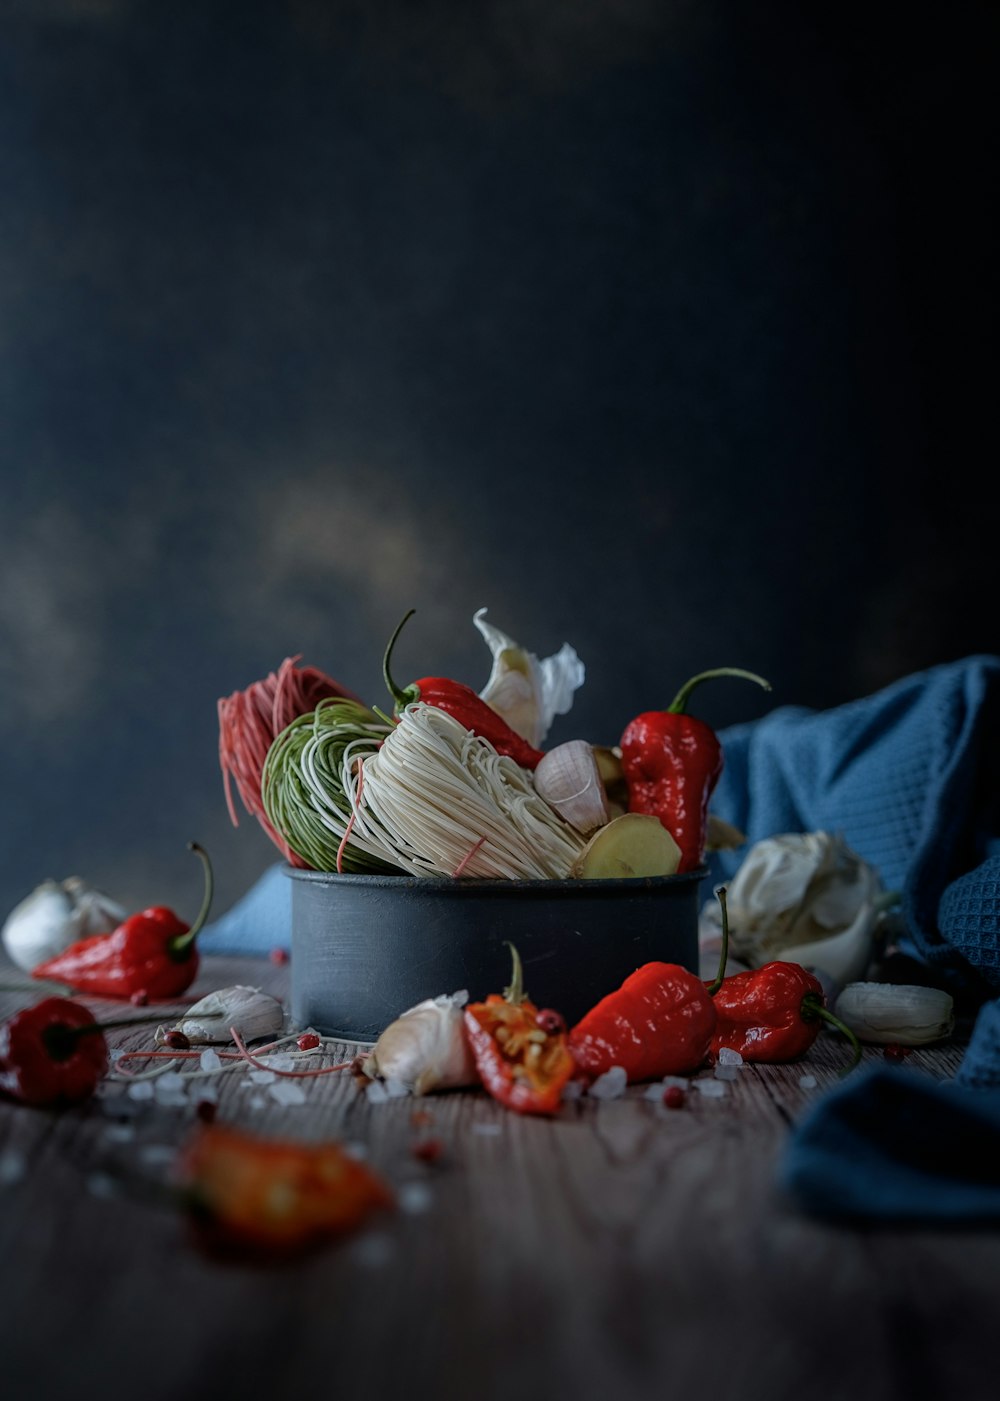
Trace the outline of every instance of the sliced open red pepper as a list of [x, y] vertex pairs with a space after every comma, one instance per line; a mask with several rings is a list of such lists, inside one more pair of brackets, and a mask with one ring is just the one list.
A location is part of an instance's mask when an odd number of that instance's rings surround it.
[[167, 907], [151, 907], [132, 915], [110, 933], [91, 936], [77, 941], [57, 955], [33, 968], [32, 977], [60, 982], [78, 991], [101, 997], [128, 1000], [139, 993], [149, 1001], [174, 999], [187, 990], [197, 975], [200, 961], [195, 940], [207, 917], [213, 897], [213, 874], [208, 855], [201, 846], [192, 841], [189, 846], [203, 861], [205, 876], [204, 900], [194, 925], [190, 927]]
[[466, 1033], [483, 1086], [497, 1101], [522, 1114], [552, 1115], [559, 1110], [564, 1086], [573, 1077], [575, 1066], [568, 1047], [565, 1023], [558, 1011], [537, 1008], [524, 992], [521, 960], [515, 947], [509, 943], [513, 961], [512, 982], [503, 995], [489, 994], [484, 1001], [468, 1005], [464, 1012]]

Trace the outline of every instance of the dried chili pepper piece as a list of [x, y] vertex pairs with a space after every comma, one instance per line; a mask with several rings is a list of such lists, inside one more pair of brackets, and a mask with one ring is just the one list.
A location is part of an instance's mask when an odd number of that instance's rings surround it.
[[539, 1010], [524, 992], [521, 960], [515, 947], [508, 942], [513, 962], [512, 982], [502, 995], [490, 993], [484, 1001], [470, 1004], [464, 1010], [465, 1030], [481, 1081], [489, 1093], [508, 1108], [524, 1114], [552, 1115], [559, 1110], [564, 1087], [575, 1073], [575, 1063], [570, 1053], [565, 1029], [552, 1021], [553, 1030], [539, 1024]]
[[166, 907], [151, 907], [130, 916], [109, 934], [97, 935], [78, 940], [61, 953], [33, 968], [32, 977], [62, 982], [77, 991], [114, 999], [130, 1000], [137, 994], [144, 994], [147, 1000], [172, 1000], [187, 990], [197, 976], [200, 960], [195, 941], [207, 917], [213, 896], [213, 874], [208, 855], [200, 845], [192, 841], [188, 847], [202, 859], [205, 875], [205, 886], [202, 906], [192, 927]]
[[469, 686], [444, 677], [424, 677], [403, 688], [397, 686], [390, 674], [390, 657], [400, 631], [415, 610], [410, 609], [392, 635], [384, 656], [383, 673], [386, 685], [394, 700], [396, 715], [406, 706], [419, 700], [449, 714], [471, 732], [489, 741], [499, 753], [510, 757], [522, 767], [533, 770], [543, 757], [543, 752], [533, 747], [520, 735]]
[[64, 997], [47, 997], [16, 1014], [0, 1025], [0, 1093], [26, 1105], [44, 1107], [77, 1103], [89, 1098], [108, 1069], [108, 1047], [101, 1028], [89, 1009]]
[[642, 966], [625, 979], [620, 988], [603, 998], [569, 1031], [569, 1048], [580, 1070], [593, 1079], [618, 1065], [624, 1068], [629, 1084], [695, 1071], [706, 1061], [716, 1023], [716, 1009], [702, 980], [681, 965], [653, 961]]
[[643, 712], [627, 725], [620, 742], [622, 771], [628, 788], [628, 811], [657, 816], [681, 848], [679, 874], [699, 869], [705, 859], [709, 800], [722, 773], [724, 758], [721, 744], [714, 730], [705, 722], [685, 712], [692, 691], [705, 680], [730, 676], [751, 680], [769, 692], [771, 683], [754, 673], [737, 668], [719, 668], [701, 673], [687, 681], [666, 710]]
[[215, 1252], [274, 1255], [296, 1254], [328, 1239], [356, 1229], [373, 1211], [392, 1208], [396, 1200], [389, 1186], [369, 1167], [348, 1154], [336, 1143], [309, 1144], [254, 1136], [233, 1127], [207, 1123], [201, 1125], [179, 1154], [176, 1181], [201, 1243]]

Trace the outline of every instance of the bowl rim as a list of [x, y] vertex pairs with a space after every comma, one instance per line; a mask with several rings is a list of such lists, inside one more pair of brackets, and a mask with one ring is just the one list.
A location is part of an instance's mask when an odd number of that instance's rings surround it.
[[330, 872], [298, 867], [283, 862], [282, 873], [291, 880], [323, 886], [355, 886], [375, 890], [388, 890], [441, 895], [492, 895], [578, 893], [639, 893], [645, 891], [675, 889], [703, 881], [711, 872], [707, 863], [691, 871], [656, 877], [630, 877], [611, 879], [565, 878], [559, 879], [457, 878], [449, 876], [378, 873]]

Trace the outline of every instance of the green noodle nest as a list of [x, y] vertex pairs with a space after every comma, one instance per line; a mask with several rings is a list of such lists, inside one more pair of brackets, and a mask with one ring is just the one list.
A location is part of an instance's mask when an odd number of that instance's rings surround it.
[[[375, 713], [357, 702], [339, 697], [321, 701], [314, 711], [298, 717], [275, 738], [268, 751], [261, 775], [261, 798], [269, 820], [297, 855], [316, 871], [337, 871], [338, 853], [353, 810], [341, 782], [341, 764], [346, 746], [356, 743], [359, 754], [375, 753], [392, 727], [379, 720]], [[341, 853], [340, 869], [352, 873], [387, 873], [400, 869], [352, 845], [349, 836]]]

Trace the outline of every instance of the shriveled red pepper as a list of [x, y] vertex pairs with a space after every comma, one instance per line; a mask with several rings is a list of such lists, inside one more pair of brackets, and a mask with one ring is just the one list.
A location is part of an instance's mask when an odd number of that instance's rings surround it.
[[52, 996], [22, 1010], [0, 1025], [0, 1093], [23, 1104], [39, 1107], [51, 1107], [78, 1103], [89, 1098], [108, 1069], [108, 1047], [102, 1029], [88, 1008], [64, 997]]
[[696, 870], [703, 864], [705, 856], [709, 801], [723, 770], [724, 758], [721, 744], [714, 730], [705, 722], [685, 712], [691, 692], [705, 680], [728, 676], [745, 678], [770, 691], [770, 683], [758, 675], [738, 668], [720, 668], [697, 674], [684, 685], [666, 710], [643, 712], [627, 725], [620, 742], [622, 769], [628, 789], [628, 811], [656, 815], [678, 843], [681, 853], [678, 873]]
[[400, 622], [388, 644], [383, 661], [383, 673], [386, 685], [393, 698], [397, 715], [407, 705], [420, 700], [450, 714], [471, 732], [489, 741], [499, 753], [510, 757], [522, 767], [533, 771], [543, 756], [543, 751], [534, 748], [521, 736], [468, 685], [446, 678], [428, 676], [413, 682], [405, 688], [398, 687], [392, 678], [389, 667], [392, 650], [403, 626], [415, 610], [411, 609]]
[[182, 1149], [177, 1162], [176, 1182], [201, 1243], [213, 1251], [284, 1256], [299, 1252], [356, 1228], [375, 1210], [393, 1208], [396, 1198], [386, 1183], [372, 1169], [333, 1143], [314, 1144], [257, 1137], [234, 1127], [211, 1123], [200, 1126]]
[[569, 1045], [573, 1059], [585, 1075], [595, 1078], [616, 1066], [624, 1067], [629, 1084], [695, 1071], [706, 1062], [717, 1018], [714, 1003], [701, 979], [681, 965], [654, 961], [643, 965], [624, 980], [620, 988], [604, 997], [569, 1031]]
[[854, 1055], [850, 1070], [862, 1059], [862, 1046], [853, 1031], [826, 1008], [822, 986], [818, 979], [797, 963], [773, 960], [755, 969], [723, 977], [728, 949], [728, 918], [725, 887], [716, 891], [722, 909], [722, 946], [719, 975], [709, 988], [718, 1018], [711, 1042], [711, 1056], [717, 1060], [722, 1047], [737, 1051], [747, 1062], [780, 1063], [798, 1059], [814, 1044], [824, 1021], [839, 1029], [853, 1045]]
[[150, 1001], [173, 999], [185, 992], [197, 976], [200, 960], [195, 940], [207, 917], [213, 897], [213, 872], [206, 851], [193, 841], [188, 845], [202, 860], [205, 873], [204, 898], [194, 925], [189, 926], [167, 907], [151, 907], [130, 916], [109, 934], [90, 936], [77, 941], [57, 955], [34, 968], [31, 976], [63, 983], [75, 990], [102, 997], [127, 1000], [138, 994]]
[[489, 994], [484, 1001], [467, 1005], [464, 1012], [466, 1035], [483, 1085], [492, 1096], [508, 1108], [524, 1114], [551, 1115], [559, 1110], [565, 1085], [574, 1075], [575, 1065], [568, 1047], [565, 1023], [561, 1015], [551, 1009], [538, 1009], [524, 992], [522, 964], [516, 948], [510, 944], [513, 962], [512, 983], [502, 994]]

